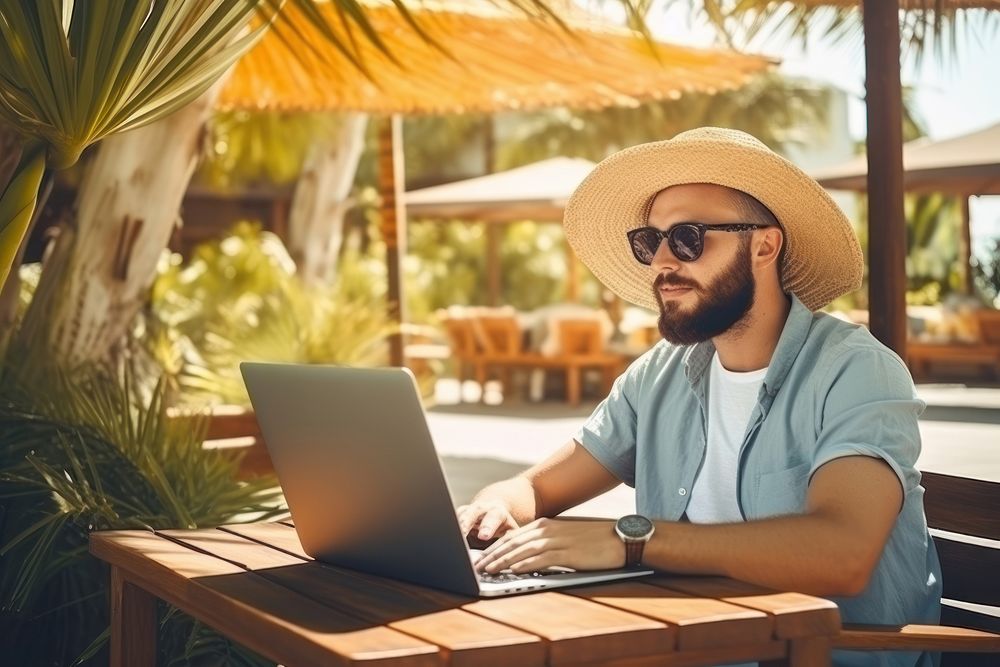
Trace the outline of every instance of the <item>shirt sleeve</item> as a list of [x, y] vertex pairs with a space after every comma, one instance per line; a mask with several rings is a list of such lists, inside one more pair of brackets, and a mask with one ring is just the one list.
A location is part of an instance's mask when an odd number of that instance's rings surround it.
[[574, 437], [581, 445], [615, 476], [627, 485], [635, 487], [636, 436], [637, 428], [637, 408], [642, 375], [649, 358], [647, 354], [635, 361], [615, 382], [608, 396], [594, 411]]
[[921, 449], [918, 419], [926, 404], [917, 397], [910, 374], [899, 358], [887, 350], [876, 348], [852, 348], [844, 356], [844, 360], [830, 369], [827, 380], [820, 385], [826, 390], [820, 399], [817, 446], [810, 471], [810, 478], [823, 465], [837, 458], [859, 455], [882, 459], [892, 468], [900, 482], [904, 497], [919, 485], [920, 476], [915, 467]]

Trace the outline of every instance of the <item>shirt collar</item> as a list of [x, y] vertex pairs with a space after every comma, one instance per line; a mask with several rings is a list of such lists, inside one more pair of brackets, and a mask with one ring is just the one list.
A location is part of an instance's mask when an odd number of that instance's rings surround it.
[[[762, 395], [767, 395], [771, 400], [776, 395], [804, 344], [808, 336], [812, 321], [812, 313], [794, 294], [790, 294], [791, 306], [776, 347], [769, 364], [762, 388]], [[684, 355], [685, 373], [690, 384], [696, 391], [701, 384], [715, 350], [714, 344], [709, 340], [691, 346]]]

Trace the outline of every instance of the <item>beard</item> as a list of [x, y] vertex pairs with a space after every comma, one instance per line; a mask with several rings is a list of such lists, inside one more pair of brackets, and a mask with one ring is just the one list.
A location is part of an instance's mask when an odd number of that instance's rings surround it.
[[[740, 249], [733, 261], [705, 288], [691, 280], [681, 280], [671, 275], [659, 274], [654, 282], [653, 291], [660, 308], [658, 327], [661, 336], [674, 345], [692, 345], [720, 335], [738, 325], [748, 312], [754, 300], [755, 282], [750, 267], [750, 244], [741, 244]], [[700, 297], [691, 311], [685, 312], [676, 300], [664, 302], [659, 292], [661, 286], [692, 288], [692, 295]]]

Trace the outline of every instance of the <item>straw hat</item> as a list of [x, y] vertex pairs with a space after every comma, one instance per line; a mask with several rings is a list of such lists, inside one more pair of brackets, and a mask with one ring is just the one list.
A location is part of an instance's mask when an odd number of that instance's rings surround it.
[[848, 219], [822, 187], [799, 168], [750, 135], [736, 130], [707, 127], [681, 133], [669, 140], [638, 145], [619, 152], [599, 163], [573, 194], [566, 207], [564, 221], [566, 237], [576, 253], [602, 283], [625, 300], [658, 311], [652, 287], [656, 271], [634, 260], [626, 239], [626, 231], [645, 225], [646, 204], [660, 191], [673, 185], [703, 183], [722, 185], [749, 194], [766, 206], [775, 216], [785, 232], [785, 247], [782, 271], [784, 290], [795, 294], [811, 311], [823, 307], [835, 298], [860, 287], [863, 274], [863, 259], [860, 246]]

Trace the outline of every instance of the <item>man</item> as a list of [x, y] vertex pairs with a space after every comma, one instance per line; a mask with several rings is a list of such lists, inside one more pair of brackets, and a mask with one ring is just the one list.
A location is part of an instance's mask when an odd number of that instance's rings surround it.
[[[863, 329], [815, 311], [861, 284], [863, 258], [849, 222], [823, 189], [799, 169], [744, 132], [702, 127], [665, 141], [632, 147], [603, 161], [575, 192], [566, 209], [565, 232], [576, 253], [604, 284], [625, 299], [660, 311], [659, 328], [664, 339], [632, 364], [574, 438], [551, 457], [517, 477], [489, 486], [458, 511], [463, 529], [483, 540], [498, 538], [476, 565], [484, 571], [527, 571], [558, 565], [581, 569], [601, 569], [640, 564], [671, 572], [719, 575], [836, 599], [845, 623], [897, 624], [938, 622], [940, 599], [940, 565], [926, 526], [916, 462], [920, 447], [917, 419], [923, 408], [904, 363]], [[623, 482], [635, 488], [639, 517], [614, 521], [565, 521], [548, 519]], [[937, 659], [931, 654], [834, 652], [837, 665], [931, 666]]]

